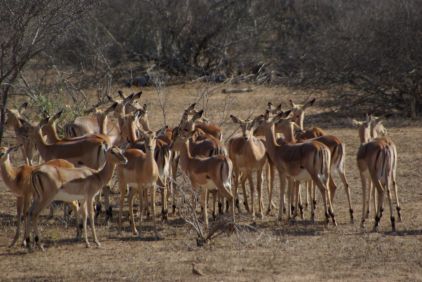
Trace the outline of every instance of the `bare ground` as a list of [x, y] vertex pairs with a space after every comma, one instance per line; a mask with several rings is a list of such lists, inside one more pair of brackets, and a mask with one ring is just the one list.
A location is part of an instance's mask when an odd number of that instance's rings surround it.
[[[386, 122], [389, 133], [397, 145], [399, 154], [398, 175], [399, 192], [402, 208], [403, 222], [398, 224], [396, 233], [390, 233], [389, 210], [386, 206], [379, 233], [371, 233], [373, 215], [367, 223], [366, 230], [361, 230], [359, 224], [361, 213], [361, 188], [355, 162], [355, 156], [358, 146], [357, 130], [349, 126], [345, 120], [329, 119], [317, 124], [346, 142], [348, 155], [347, 162], [347, 175], [351, 187], [353, 204], [355, 211], [355, 223], [350, 225], [347, 203], [344, 191], [340, 185], [334, 203], [339, 226], [326, 226], [320, 222], [312, 225], [308, 220], [299, 220], [296, 224], [276, 223], [274, 214], [253, 224], [247, 214], [243, 214], [236, 232], [230, 236], [222, 235], [203, 247], [196, 247], [195, 234], [188, 225], [176, 216], [170, 217], [169, 224], [161, 223], [159, 229], [161, 240], [152, 240], [151, 222], [144, 222], [140, 237], [132, 237], [126, 220], [123, 234], [117, 233], [115, 217], [109, 227], [103, 225], [103, 218], [99, 219], [97, 228], [102, 247], [86, 249], [84, 244], [74, 240], [75, 228], [72, 224], [67, 229], [60, 220], [61, 212], [57, 210], [55, 219], [48, 220], [46, 215], [42, 220], [41, 234], [47, 248], [46, 252], [27, 253], [22, 247], [6, 248], [14, 234], [15, 209], [14, 198], [0, 182], [0, 280], [9, 280], [203, 280], [243, 281], [258, 280], [296, 281], [319, 280], [369, 280], [373, 281], [400, 280], [422, 280], [422, 216], [419, 211], [422, 207], [422, 190], [418, 190], [422, 174], [422, 152], [418, 143], [422, 138], [422, 123], [403, 120]], [[271, 88], [259, 87], [256, 91], [246, 94], [213, 94], [208, 96], [207, 115], [214, 121], [221, 122], [232, 112], [244, 117], [260, 113], [269, 100], [286, 102], [290, 98], [301, 100], [311, 95], [322, 101], [332, 99], [321, 91], [303, 91], [284, 88]], [[182, 110], [187, 104], [196, 100], [201, 94], [216, 86], [191, 84], [166, 88], [169, 99], [167, 106], [169, 125], [177, 124]], [[150, 118], [155, 128], [163, 123], [161, 113], [158, 109], [158, 99], [153, 89], [145, 89], [144, 100], [151, 104]], [[316, 106], [310, 110], [310, 114], [324, 113], [333, 110]], [[229, 136], [236, 127], [224, 122], [225, 136]], [[321, 205], [318, 199], [317, 219], [323, 220]], [[199, 276], [192, 273], [192, 264], [204, 274]], [[311, 121], [305, 121], [305, 126], [317, 125]], [[117, 203], [117, 194], [113, 199], [113, 203]], [[309, 219], [309, 211], [304, 216]], [[275, 198], [278, 203], [278, 192]], [[203, 100], [198, 103], [204, 105]]]

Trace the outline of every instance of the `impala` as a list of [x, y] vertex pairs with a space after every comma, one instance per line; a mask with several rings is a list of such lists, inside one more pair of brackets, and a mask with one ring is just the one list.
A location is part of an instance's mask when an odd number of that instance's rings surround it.
[[[83, 221], [83, 228], [86, 247], [90, 246], [87, 235], [87, 216], [89, 215], [94, 241], [100, 247], [100, 243], [97, 239], [94, 220], [93, 201], [96, 194], [98, 194], [101, 188], [110, 181], [116, 164], [126, 164], [127, 160], [120, 149], [114, 146], [109, 149], [104, 145], [101, 149], [105, 154], [106, 160], [102, 166], [97, 170], [84, 166], [76, 168], [64, 168], [53, 165], [46, 164], [40, 166], [33, 171], [31, 181], [34, 192], [34, 201], [30, 209], [28, 222], [34, 231], [36, 244], [43, 250], [43, 247], [40, 242], [40, 236], [38, 228], [38, 217], [40, 213], [51, 201], [56, 200], [64, 201], [68, 202], [77, 201], [81, 202]], [[30, 249], [30, 239], [29, 236], [25, 238], [27, 245]]]
[[7, 119], [5, 123], [5, 128], [12, 128], [15, 132], [16, 139], [18, 144], [22, 144], [21, 151], [25, 161], [28, 165], [32, 165], [33, 151], [34, 153], [35, 144], [32, 138], [29, 138], [29, 123], [26, 123], [22, 115], [28, 106], [28, 102], [24, 102], [18, 109], [6, 109]]
[[[280, 181], [280, 196], [279, 219], [281, 221], [284, 207], [285, 187], [286, 179], [290, 179], [291, 192], [293, 189], [292, 185], [294, 181], [299, 182], [311, 179], [316, 183], [321, 193], [323, 201], [326, 220], [327, 223], [330, 215], [335, 226], [336, 225], [335, 216], [332, 207], [330, 193], [328, 189], [328, 184], [330, 173], [330, 168], [331, 158], [329, 149], [323, 144], [319, 142], [313, 141], [307, 143], [297, 144], [290, 144], [281, 138], [276, 141], [274, 130], [274, 123], [278, 123], [282, 119], [287, 117], [291, 111], [285, 113], [281, 112], [275, 118], [270, 119], [268, 110], [265, 116], [261, 116], [262, 123], [265, 127], [265, 133], [267, 153], [277, 169], [279, 173]], [[292, 217], [290, 207], [287, 211], [289, 220]], [[314, 219], [313, 213], [311, 218]]]
[[255, 214], [254, 199], [255, 189], [252, 176], [256, 171], [259, 209], [259, 216], [263, 219], [263, 214], [262, 210], [263, 206], [262, 193], [262, 175], [264, 166], [267, 162], [266, 152], [264, 142], [256, 137], [252, 133], [256, 124], [256, 120], [253, 121], [249, 120], [244, 121], [232, 115], [230, 115], [233, 122], [239, 125], [242, 131], [242, 135], [230, 139], [228, 143], [228, 148], [229, 156], [233, 163], [234, 170], [234, 195], [236, 198], [236, 204], [239, 210], [237, 195], [239, 176], [242, 185], [243, 193], [245, 200], [245, 208], [249, 211], [245, 186], [246, 179], [247, 181], [248, 179], [251, 192], [251, 208], [252, 218], [255, 219]]
[[[141, 133], [141, 139], [145, 141], [144, 146], [144, 151], [137, 149], [128, 149], [124, 154], [128, 161], [127, 164], [118, 167], [118, 174], [120, 193], [119, 226], [120, 231], [121, 230], [122, 222], [122, 210], [124, 202], [124, 197], [126, 194], [128, 184], [130, 187], [128, 198], [131, 228], [134, 235], [139, 234], [135, 226], [133, 211], [133, 198], [135, 190], [139, 193], [140, 213], [141, 215], [140, 220], [142, 223], [144, 195], [151, 195], [152, 217], [154, 228], [155, 236], [159, 237], [156, 229], [155, 210], [155, 200], [156, 184], [159, 177], [159, 169], [154, 158], [154, 154], [156, 143], [156, 138], [154, 132], [149, 132], [147, 133]], [[162, 199], [167, 201], [166, 196]], [[144, 200], [148, 203], [147, 199]]]
[[[17, 226], [15, 235], [10, 245], [11, 248], [18, 241], [20, 234], [20, 228], [22, 217], [23, 215], [25, 222], [25, 227], [27, 224], [27, 216], [26, 216], [32, 196], [31, 177], [32, 171], [38, 167], [36, 166], [23, 165], [19, 167], [14, 167], [10, 161], [10, 153], [17, 150], [19, 146], [9, 148], [5, 147], [0, 147], [0, 169], [3, 180], [9, 189], [17, 198], [16, 206], [17, 210]], [[59, 167], [74, 167], [74, 165], [64, 160], [52, 160], [46, 164], [55, 165]], [[27, 230], [25, 230], [25, 239], [27, 236]]]
[[[112, 144], [119, 144], [121, 140], [120, 139], [120, 129], [117, 122], [111, 119], [107, 121], [107, 131], [102, 130], [102, 124], [98, 120], [97, 116], [95, 114], [93, 115], [83, 116], [77, 117], [73, 123], [66, 124], [64, 127], [65, 135], [68, 138], [86, 135], [91, 134], [106, 133], [109, 137]], [[113, 101], [115, 116], [117, 117], [126, 113], [128, 107], [131, 105], [131, 109], [133, 109], [132, 102], [136, 99], [140, 97], [142, 92], [130, 95], [127, 98], [120, 102]], [[88, 114], [96, 110], [96, 105], [95, 107], [85, 112]]]
[[[350, 189], [345, 174], [345, 167], [344, 165], [346, 156], [345, 153], [345, 144], [336, 137], [331, 135], [325, 135], [318, 137], [314, 138], [305, 140], [304, 142], [311, 142], [316, 141], [321, 143], [325, 145], [329, 148], [331, 155], [331, 167], [329, 181], [329, 185], [330, 191], [331, 201], [333, 201], [334, 197], [337, 187], [333, 180], [333, 175], [336, 174], [339, 176], [343, 183], [344, 188], [347, 196], [349, 207], [350, 219], [353, 223], [353, 211], [351, 203]], [[295, 137], [293, 129], [296, 124], [289, 118], [285, 119], [282, 119], [276, 124], [275, 129], [276, 132], [280, 132], [285, 136], [285, 141], [291, 144], [295, 144], [298, 143]], [[315, 196], [313, 191], [312, 202], [315, 203]], [[313, 208], [315, 208], [315, 204], [313, 204]]]
[[[360, 122], [354, 121], [355, 125], [359, 125], [359, 134], [361, 145], [357, 154], [357, 163], [361, 178], [362, 186], [362, 194], [363, 202], [361, 227], [364, 227], [365, 220], [367, 212], [366, 206], [366, 192], [371, 193], [370, 188], [368, 192], [367, 183], [371, 183], [377, 189], [378, 199], [378, 204], [376, 210], [374, 229], [376, 231], [382, 216], [384, 201], [384, 194], [386, 191], [389, 202], [390, 210], [390, 218], [392, 229], [395, 232], [395, 220], [390, 190], [393, 188], [395, 193], [397, 207], [396, 207], [398, 215], [399, 221], [401, 221], [401, 210], [398, 197], [398, 189], [396, 181], [397, 151], [395, 144], [389, 137], [385, 136], [386, 131], [380, 120], [375, 120], [370, 115], [365, 122]], [[378, 137], [380, 135], [383, 137]]]
[[193, 188], [193, 189], [201, 193], [201, 205], [203, 208], [205, 228], [208, 229], [207, 195], [208, 189], [212, 190], [217, 189], [220, 196], [224, 197], [230, 201], [233, 220], [235, 220], [234, 201], [234, 197], [231, 190], [231, 182], [233, 166], [231, 160], [227, 157], [223, 155], [212, 156], [204, 158], [193, 157], [189, 150], [189, 138], [194, 132], [195, 121], [201, 117], [204, 111], [199, 111], [189, 120], [180, 126], [174, 141], [181, 141], [183, 145], [180, 152], [180, 166], [182, 170], [189, 178]]
[[[157, 185], [162, 188], [162, 216], [165, 221], [168, 213], [167, 200], [167, 196], [169, 180], [171, 174], [170, 167], [171, 152], [170, 149], [170, 141], [167, 141], [167, 137], [160, 136], [160, 137], [155, 138], [153, 156], [158, 167], [159, 173], [159, 177], [157, 180]], [[145, 119], [144, 124], [149, 124], [145, 117], [146, 111], [143, 109], [139, 109], [131, 114], [129, 114], [119, 118], [119, 123], [122, 130], [122, 136], [129, 141], [129, 148], [134, 149], [139, 149], [146, 153], [146, 142], [140, 143], [136, 136], [140, 135], [145, 136], [144, 131], [149, 132], [144, 126], [143, 130], [139, 130], [138, 122]]]

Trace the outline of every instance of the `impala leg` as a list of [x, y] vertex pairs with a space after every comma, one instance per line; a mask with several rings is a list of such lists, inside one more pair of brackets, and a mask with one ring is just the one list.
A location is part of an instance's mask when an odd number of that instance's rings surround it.
[[389, 183], [386, 183], [387, 193], [389, 203], [390, 211], [390, 219], [393, 233], [394, 232], [396, 231], [395, 224], [395, 220], [393, 208], [391, 196], [391, 192]]
[[379, 198], [378, 200], [377, 195], [379, 195], [379, 193], [377, 193], [377, 189], [379, 188], [375, 187], [377, 185], [372, 182], [371, 181], [372, 197], [374, 210], [376, 213], [377, 209], [378, 205], [379, 205], [377, 201], [379, 201]]
[[[361, 224], [361, 228], [364, 228], [365, 220], [366, 219], [368, 214], [369, 214], [369, 208], [367, 209], [366, 205], [367, 203], [369, 207], [369, 201], [367, 201], [366, 197], [366, 193], [368, 189], [367, 186], [367, 181], [365, 176], [363, 172], [360, 172], [361, 181], [362, 185], [362, 211]], [[368, 191], [368, 198], [370, 198], [370, 191]]]
[[168, 205], [167, 201], [168, 187], [168, 181], [164, 181], [163, 185], [162, 196], [162, 219], [163, 221], [167, 221], [168, 217]]
[[354, 212], [352, 206], [351, 200], [350, 189], [345, 173], [343, 170], [339, 170], [338, 173], [340, 177], [344, 187], [346, 194], [349, 206], [349, 210], [351, 223], [354, 223], [354, 218], [353, 214]]
[[311, 196], [311, 181], [306, 181], [305, 184], [306, 195], [305, 204], [305, 210], [307, 210], [309, 206], [309, 200]]
[[401, 222], [402, 220], [401, 213], [401, 209], [399, 201], [398, 192], [398, 188], [396, 182], [395, 176], [393, 176], [393, 178], [392, 182], [394, 190], [396, 201], [396, 207], [398, 219], [398, 222]]
[[[299, 182], [297, 184], [297, 194], [298, 200], [297, 198], [298, 204], [298, 206], [300, 214], [301, 219], [303, 220], [304, 218], [303, 206], [302, 199], [301, 186]], [[305, 184], [305, 191], [306, 189], [306, 182]]]
[[[35, 234], [35, 238], [34, 239], [37, 246], [44, 252], [44, 248], [40, 241], [40, 235], [38, 227], [38, 219], [39, 215], [43, 209], [51, 203], [52, 197], [46, 197], [39, 200], [34, 200], [29, 212], [29, 216], [27, 230], [29, 230], [31, 222], [32, 222], [32, 226]], [[29, 233], [28, 231], [28, 236], [26, 239], [27, 243], [27, 247], [30, 248], [30, 242]]]
[[208, 223], [207, 200], [207, 195], [208, 189], [204, 188], [206, 189], [201, 189], [201, 196], [200, 194], [201, 200], [201, 205], [203, 208], [203, 214], [204, 218], [205, 230], [208, 231]]
[[[279, 209], [279, 213], [278, 220], [281, 221], [282, 219], [283, 211], [285, 207], [284, 203], [285, 199], [285, 191], [286, 179], [284, 175], [279, 171], [280, 191]], [[289, 202], [287, 205], [289, 208], [287, 209], [288, 217], [290, 217], [290, 211]]]
[[25, 246], [25, 238], [29, 237], [30, 230], [29, 229], [29, 215], [28, 217], [29, 206], [31, 202], [31, 195], [28, 195], [28, 194], [24, 196], [23, 205], [23, 209], [22, 214], [24, 218], [24, 239], [22, 243], [23, 246]]
[[[129, 211], [130, 223], [133, 235], [138, 235], [138, 232], [136, 228], [135, 223], [133, 209], [134, 193], [135, 191], [134, 187], [130, 187], [129, 190], [128, 199]], [[139, 193], [140, 201], [140, 205], [139, 209], [142, 210], [142, 196], [141, 192]], [[142, 211], [141, 213], [141, 217], [140, 218], [142, 222]], [[143, 191], [140, 189], [139, 189], [139, 191]]]
[[121, 233], [122, 229], [122, 218], [124, 202], [127, 190], [127, 186], [125, 182], [123, 182], [123, 178], [119, 177], [119, 188], [120, 192], [119, 205], [118, 224], [119, 233]]
[[9, 247], [13, 247], [18, 239], [19, 239], [21, 222], [22, 218], [23, 207], [24, 197], [17, 197], [17, 205], [16, 203], [17, 211], [17, 217], [16, 230], [15, 235]]
[[152, 215], [153, 226], [155, 235], [156, 240], [157, 239], [159, 238], [156, 225], [156, 187], [154, 183], [150, 188], [151, 189], [151, 193]]
[[255, 194], [255, 189], [253, 181], [253, 178], [251, 173], [249, 173], [247, 177], [248, 179], [249, 184], [251, 193], [251, 206], [252, 220], [255, 220], [255, 206], [254, 202]]
[[264, 218], [263, 207], [262, 190], [262, 170], [259, 170], [257, 173], [257, 183], [258, 201], [259, 205], [258, 212], [258, 216], [262, 219]]
[[94, 241], [99, 248], [101, 245], [99, 241], [98, 240], [96, 233], [94, 218], [94, 214], [93, 199], [91, 198], [87, 200], [88, 206], [88, 211], [92, 233]]
[[[366, 201], [367, 201], [366, 206], [366, 219], [368, 219], [370, 214], [370, 210], [371, 200], [373, 197], [375, 202], [375, 193], [374, 188], [372, 184], [372, 180], [369, 178], [366, 179], [368, 187], [367, 190], [368, 193]], [[376, 206], [374, 203], [373, 210], [374, 208], [374, 213], [376, 213]]]
[[244, 204], [245, 208], [248, 213], [251, 212], [250, 208], [249, 208], [247, 196], [246, 189], [246, 182], [247, 178], [246, 177], [242, 172], [241, 177], [241, 183], [243, 192]]
[[173, 154], [172, 157], [172, 166], [171, 173], [172, 177], [171, 181], [172, 199], [172, 215], [175, 215], [176, 213], [176, 180], [178, 165], [179, 160], [178, 156], [175, 155], [177, 154]]
[[91, 247], [90, 246], [90, 244], [88, 240], [87, 231], [87, 217], [89, 206], [88, 208], [88, 203], [85, 201], [82, 206], [81, 212], [82, 214], [82, 218], [83, 230], [85, 243], [87, 248]]
[[373, 231], [376, 232], [378, 231], [379, 223], [382, 217], [383, 212], [384, 196], [384, 187], [383, 187], [378, 179], [374, 179], [374, 176], [373, 179], [374, 185], [377, 190], [378, 198], [378, 206], [376, 211], [374, 227], [373, 226]]
[[238, 191], [239, 183], [239, 172], [236, 170], [233, 174], [234, 185], [233, 194], [236, 207], [239, 213], [241, 213], [239, 197]]

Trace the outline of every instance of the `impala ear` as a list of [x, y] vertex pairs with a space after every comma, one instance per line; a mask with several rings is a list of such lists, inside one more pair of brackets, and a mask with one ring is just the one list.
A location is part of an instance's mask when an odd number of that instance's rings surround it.
[[313, 105], [314, 104], [316, 99], [314, 97], [313, 99], [307, 102], [303, 105], [303, 109], [305, 109]]
[[361, 127], [359, 126], [363, 125], [364, 122], [360, 121], [358, 121], [355, 119], [350, 119], [351, 124], [356, 127]]
[[49, 120], [49, 122], [53, 122], [60, 118], [62, 115], [64, 110], [63, 109], [61, 110], [52, 116]]
[[193, 110], [195, 108], [196, 104], [197, 103], [193, 103], [184, 111], [188, 111], [188, 112]]
[[126, 98], [121, 90], [119, 90], [117, 91], [120, 98], [124, 100], [125, 98], [126, 100]]
[[199, 110], [201, 111], [196, 112], [192, 118], [192, 121], [196, 121], [198, 119], [202, 117], [204, 111], [203, 110]]
[[239, 123], [237, 124], [241, 123], [241, 120], [234, 116], [235, 115], [230, 115], [230, 117], [234, 123]]
[[114, 98], [107, 94], [106, 97], [109, 102], [115, 102]]
[[112, 111], [113, 111], [117, 108], [118, 104], [118, 102], [114, 102], [111, 106], [104, 111], [105, 116], [106, 115]]
[[148, 108], [147, 104], [144, 104], [142, 108], [143, 109], [146, 114], [147, 112], [147, 108]]
[[142, 91], [139, 92], [135, 94], [133, 99], [135, 100], [140, 98], [142, 94]]
[[290, 116], [288, 115], [290, 115], [292, 111], [290, 110], [289, 110], [285, 112], [284, 113], [283, 112], [280, 113], [283, 113], [283, 114], [283, 118], [286, 118]]
[[135, 93], [132, 93], [132, 94], [128, 96], [124, 99], [122, 103], [123, 103], [124, 107], [125, 106], [129, 103], [132, 103], [133, 99], [134, 99]]
[[21, 114], [26, 110], [28, 106], [28, 102], [25, 102], [21, 104], [18, 109], [18, 112]]
[[289, 98], [289, 102], [292, 108], [295, 108], [296, 106], [296, 104], [290, 99]]
[[265, 120], [265, 121], [269, 121], [270, 117], [270, 111], [266, 110], [264, 115], [263, 116]]

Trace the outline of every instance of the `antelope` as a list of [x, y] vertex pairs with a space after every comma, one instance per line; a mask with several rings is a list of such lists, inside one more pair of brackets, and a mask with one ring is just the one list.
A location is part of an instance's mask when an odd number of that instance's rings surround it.
[[[53, 143], [82, 140], [86, 139], [86, 135], [73, 137], [69, 138], [61, 138], [58, 136], [56, 122], [61, 116], [64, 110], [62, 110], [50, 117], [46, 116], [47, 122], [43, 127], [43, 133], [46, 137], [47, 141], [49, 144]], [[110, 137], [107, 133], [109, 124], [108, 120], [107, 115], [116, 108], [118, 104], [116, 102], [104, 111], [97, 111], [94, 115], [100, 128], [98, 133]], [[111, 144], [113, 142], [110, 140]]]
[[[65, 136], [69, 138], [91, 134], [105, 133], [109, 136], [111, 143], [116, 145], [120, 143], [120, 129], [117, 122], [112, 120], [108, 120], [106, 125], [107, 127], [107, 131], [102, 130], [102, 124], [98, 120], [96, 114], [92, 115], [77, 117], [73, 123], [69, 123], [64, 126]], [[143, 92], [138, 92], [140, 93], [130, 95], [120, 102], [115, 101], [109, 97], [109, 99], [113, 102], [114, 106], [114, 111], [117, 119], [120, 115], [124, 115], [129, 107], [131, 110], [136, 109], [131, 103], [135, 100], [139, 98]], [[98, 106], [98, 104], [93, 107], [84, 113], [88, 114], [95, 111]]]
[[33, 154], [35, 145], [32, 138], [29, 138], [29, 132], [28, 123], [25, 123], [24, 119], [22, 115], [28, 105], [27, 101], [18, 107], [18, 109], [6, 109], [7, 119], [5, 123], [5, 128], [13, 128], [18, 144], [22, 144], [21, 151], [25, 161], [27, 165], [32, 165]]
[[[360, 173], [362, 185], [362, 196], [363, 200], [362, 211], [361, 227], [364, 228], [366, 215], [369, 214], [369, 202], [371, 190], [371, 183], [377, 189], [378, 199], [378, 204], [376, 208], [375, 222], [373, 229], [377, 231], [383, 213], [384, 197], [386, 191], [389, 202], [390, 210], [390, 218], [392, 229], [395, 232], [395, 220], [390, 190], [393, 187], [396, 199], [398, 217], [400, 222], [402, 220], [401, 215], [401, 209], [398, 197], [398, 189], [396, 181], [397, 153], [396, 145], [386, 134], [386, 130], [382, 124], [382, 120], [375, 120], [372, 116], [368, 116], [367, 120], [364, 122], [353, 121], [355, 125], [359, 125], [359, 135], [361, 143], [357, 155], [357, 165]], [[368, 192], [368, 213], [366, 207], [366, 192]], [[374, 203], [376, 202], [374, 194]], [[369, 186], [367, 189], [367, 182]]]
[[[221, 128], [217, 125], [208, 123], [208, 119], [204, 118], [206, 117], [202, 117], [195, 122], [195, 129], [200, 129], [205, 133], [208, 135], [212, 136], [217, 139], [217, 140], [222, 141], [223, 137]], [[198, 112], [194, 109], [196, 105], [196, 103], [192, 103], [189, 107], [185, 109], [185, 114], [182, 119], [181, 123], [182, 123], [187, 120], [188, 116], [189, 115], [193, 116]]]
[[[62, 116], [63, 111], [60, 111], [50, 117], [46, 116], [46, 124], [42, 128], [47, 140], [47, 143], [54, 144], [72, 141], [80, 141], [85, 140], [90, 137], [86, 135], [63, 139], [59, 137], [57, 133], [56, 124], [57, 120]], [[111, 111], [115, 110], [118, 105], [116, 102], [104, 111], [98, 111], [94, 114], [100, 127], [100, 131], [99, 133], [110, 138], [107, 134], [107, 127], [109, 124], [108, 119], [108, 115]], [[109, 199], [110, 187], [108, 184], [105, 188], [104, 186], [102, 197], [103, 195], [105, 199], [104, 202], [105, 203], [106, 219], [107, 223], [112, 214], [112, 210]], [[96, 218], [99, 214], [101, 209], [101, 203], [97, 201], [96, 210]], [[53, 215], [53, 209], [50, 210], [50, 217], [54, 216]], [[65, 214], [67, 214], [66, 209], [65, 210]], [[110, 140], [111, 144], [113, 142]]]
[[237, 193], [239, 177], [242, 185], [243, 193], [245, 200], [245, 208], [249, 211], [245, 186], [246, 179], [247, 181], [248, 179], [251, 192], [251, 208], [252, 218], [255, 219], [255, 214], [254, 199], [255, 189], [252, 176], [255, 171], [257, 175], [257, 185], [259, 209], [259, 215], [262, 219], [263, 217], [262, 207], [263, 208], [261, 187], [262, 183], [262, 174], [264, 166], [267, 162], [266, 152], [264, 142], [253, 135], [252, 133], [256, 125], [256, 120], [242, 120], [232, 115], [229, 115], [233, 122], [239, 125], [242, 131], [242, 135], [230, 139], [228, 143], [228, 148], [229, 156], [233, 163], [234, 179], [235, 180], [233, 193], [236, 198], [236, 205], [239, 210], [239, 206]]
[[[330, 192], [328, 189], [328, 185], [330, 173], [330, 169], [331, 157], [329, 149], [322, 143], [315, 141], [299, 144], [289, 144], [285, 139], [281, 138], [276, 141], [274, 130], [274, 124], [287, 117], [291, 111], [281, 112], [273, 118], [270, 119], [268, 110], [265, 115], [260, 117], [261, 121], [264, 126], [267, 153], [277, 169], [279, 173], [280, 181], [280, 196], [279, 219], [281, 221], [284, 207], [285, 187], [287, 177], [292, 192], [294, 181], [299, 182], [311, 179], [316, 183], [321, 193], [323, 201], [326, 220], [327, 224], [330, 215], [335, 226], [336, 224], [335, 217], [331, 202]], [[291, 219], [291, 208], [287, 209], [288, 218]], [[314, 220], [314, 214], [312, 213], [312, 220]]]
[[[141, 215], [140, 221], [142, 222], [143, 200], [142, 194], [151, 195], [152, 217], [155, 235], [159, 237], [156, 229], [155, 210], [155, 198], [156, 184], [159, 177], [159, 169], [154, 158], [154, 154], [156, 143], [155, 132], [149, 132], [147, 133], [141, 133], [141, 138], [145, 140], [144, 151], [137, 149], [128, 149], [124, 154], [128, 161], [127, 164], [118, 167], [118, 174], [120, 193], [119, 226], [119, 230], [121, 230], [122, 222], [122, 212], [124, 201], [124, 196], [126, 195], [127, 185], [131, 186], [129, 192], [128, 199], [132, 233], [138, 236], [138, 232], [135, 226], [133, 211], [133, 198], [135, 190], [139, 192], [139, 199]], [[167, 199], [163, 197], [166, 202]]]
[[[164, 136], [159, 132], [155, 143], [153, 156], [157, 164], [159, 171], [159, 177], [157, 181], [157, 185], [162, 188], [162, 216], [163, 220], [167, 220], [168, 211], [167, 200], [167, 196], [169, 180], [171, 173], [170, 169], [171, 151], [170, 152], [171, 135]], [[143, 131], [150, 132], [148, 123], [146, 107], [139, 109], [133, 113], [119, 117], [119, 125], [122, 130], [122, 138], [128, 140], [129, 144], [129, 148], [135, 149], [139, 149], [145, 152], [145, 143], [139, 143], [137, 137], [139, 135], [144, 135]], [[139, 130], [139, 122], [142, 126], [144, 130]]]
[[[349, 185], [346, 178], [345, 173], [345, 169], [344, 164], [346, 155], [345, 154], [345, 144], [336, 137], [331, 135], [326, 135], [314, 138], [305, 140], [304, 142], [309, 142], [316, 141], [321, 143], [325, 145], [329, 148], [331, 155], [331, 162], [329, 182], [329, 187], [330, 191], [331, 201], [333, 201], [337, 187], [333, 180], [333, 175], [335, 174], [339, 175], [340, 179], [342, 180], [345, 191], [347, 196], [349, 207], [350, 217], [352, 224], [354, 219], [353, 216], [353, 211], [351, 201]], [[289, 143], [294, 144], [298, 143], [294, 134], [293, 128], [297, 125], [289, 118], [286, 119], [281, 119], [275, 126], [275, 131], [280, 132], [284, 135], [285, 141]], [[313, 195], [312, 201], [315, 202], [315, 195]], [[312, 206], [315, 207], [315, 204]]]
[[41, 120], [38, 125], [31, 129], [31, 134], [34, 139], [37, 148], [42, 158], [46, 161], [54, 159], [65, 159], [74, 164], [75, 165], [85, 165], [92, 168], [99, 168], [105, 160], [105, 153], [101, 148], [110, 146], [110, 141], [108, 137], [101, 134], [89, 135], [77, 140], [63, 141], [51, 144], [46, 143], [42, 134], [41, 128], [49, 122], [50, 118], [48, 117]]
[[233, 167], [231, 160], [226, 155], [217, 155], [204, 158], [193, 157], [189, 149], [190, 138], [194, 131], [195, 121], [201, 117], [203, 113], [202, 110], [197, 113], [189, 120], [179, 127], [175, 138], [175, 142], [179, 141], [183, 144], [180, 149], [180, 166], [182, 170], [188, 177], [194, 190], [200, 192], [201, 196], [201, 205], [203, 208], [203, 213], [205, 225], [205, 229], [208, 229], [207, 195], [208, 189], [212, 190], [217, 189], [218, 193], [227, 199], [231, 202], [232, 219], [235, 220], [234, 201], [234, 196], [231, 190], [231, 182]]
[[[81, 201], [81, 210], [83, 218], [83, 228], [86, 247], [90, 247], [87, 235], [87, 216], [89, 215], [94, 242], [99, 246], [101, 246], [96, 234], [94, 219], [93, 204], [95, 195], [98, 194], [101, 188], [110, 181], [116, 164], [126, 164], [127, 160], [120, 149], [114, 146], [109, 149], [104, 143], [100, 149], [104, 151], [106, 160], [102, 166], [97, 170], [84, 166], [76, 168], [65, 168], [47, 164], [42, 165], [35, 169], [32, 174], [31, 183], [34, 190], [34, 201], [29, 211], [28, 230], [32, 227], [35, 234], [35, 242], [40, 249], [45, 250], [40, 242], [40, 236], [38, 228], [38, 216], [43, 209], [54, 200], [67, 201], [65, 202]], [[29, 235], [26, 239], [27, 247], [31, 248]]]
[[[0, 169], [3, 180], [9, 189], [17, 198], [16, 204], [17, 212], [17, 226], [15, 235], [9, 247], [14, 246], [20, 235], [20, 228], [22, 217], [24, 217], [25, 227], [27, 224], [27, 216], [26, 216], [32, 197], [31, 175], [32, 171], [38, 167], [38, 166], [23, 165], [19, 167], [15, 167], [11, 164], [10, 157], [10, 153], [17, 150], [20, 145], [8, 148], [6, 147], [0, 147]], [[46, 164], [62, 167], [73, 168], [74, 165], [64, 160], [51, 160]], [[27, 236], [27, 230], [25, 230], [25, 239]]]
[[[214, 131], [210, 131], [211, 134], [208, 134], [206, 130], [210, 127], [197, 127], [198, 120], [204, 119], [202, 116], [196, 120], [194, 124], [194, 132], [191, 134], [189, 143], [191, 155], [195, 157], [199, 156], [204, 157], [221, 154], [228, 155], [224, 146], [220, 141], [221, 136], [221, 129]], [[171, 162], [171, 173], [173, 177], [177, 177], [177, 171], [178, 167], [180, 148], [184, 145], [179, 141], [173, 143], [173, 152]], [[174, 129], [173, 134], [180, 130], [183, 125], [188, 123], [189, 116], [193, 116], [199, 113], [198, 111], [194, 110], [195, 102], [185, 109], [178, 127]], [[175, 212], [175, 195], [173, 190], [175, 185], [174, 181], [172, 184], [173, 204], [173, 215]], [[214, 195], [214, 207], [215, 205], [215, 200], [218, 195]], [[220, 209], [223, 205], [219, 205]], [[215, 212], [212, 213], [215, 215]]]

